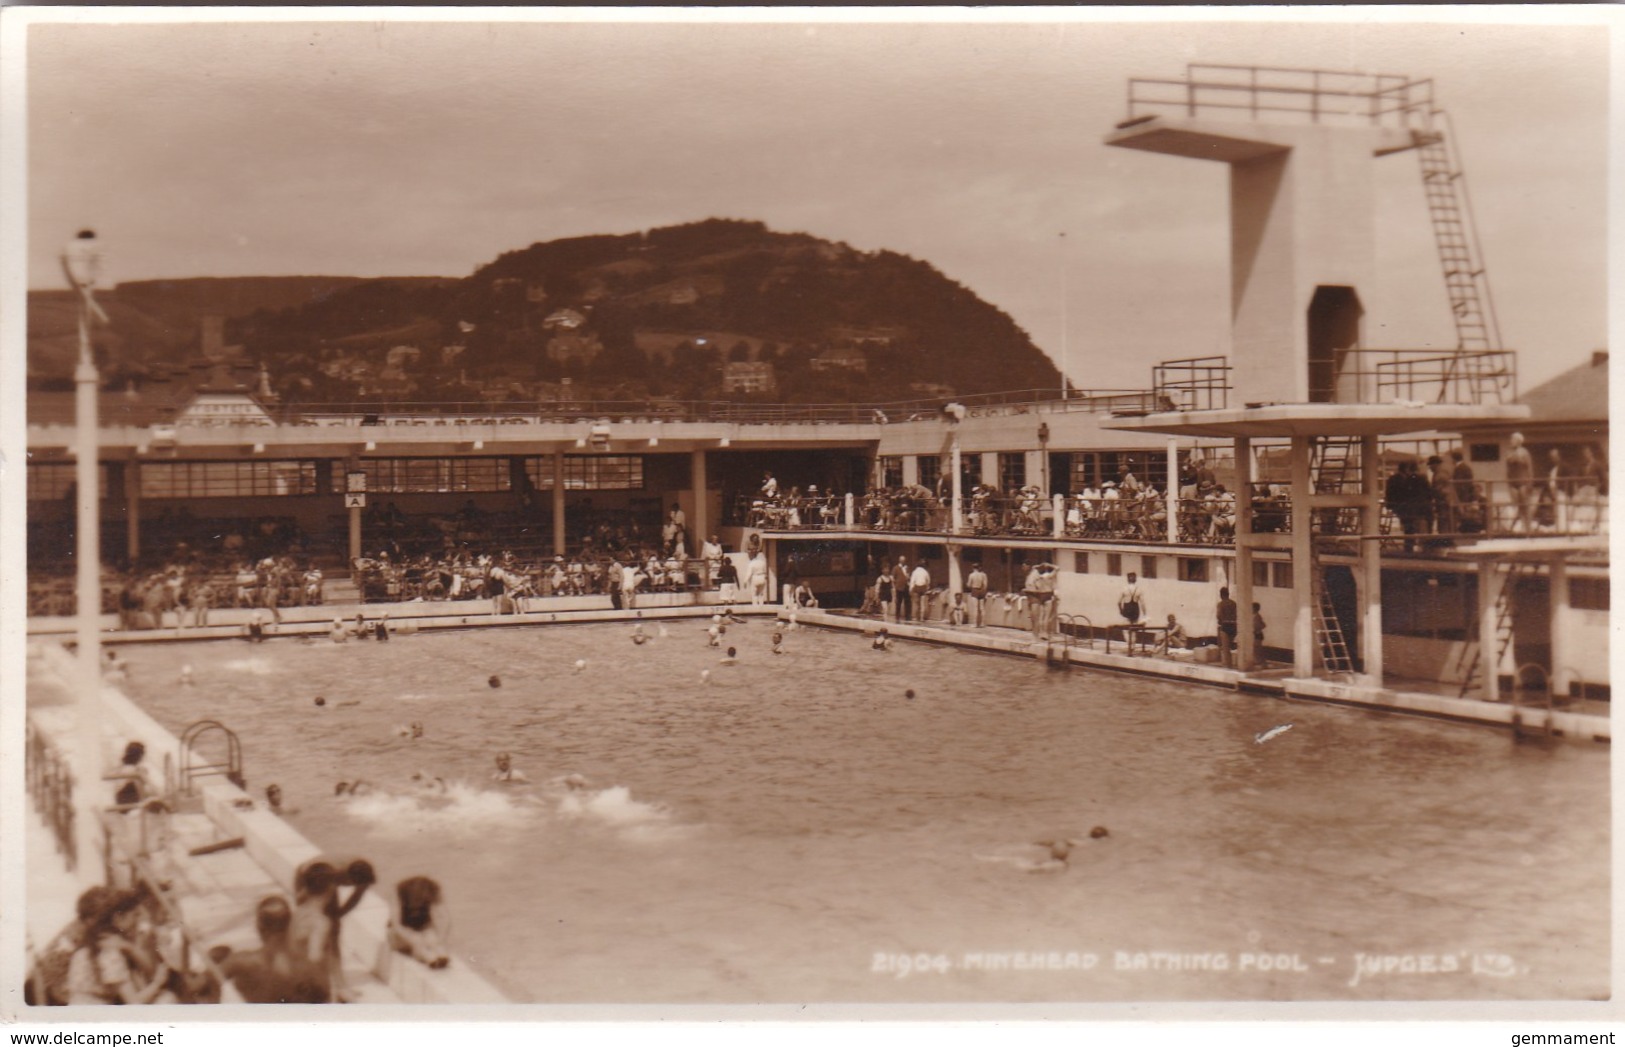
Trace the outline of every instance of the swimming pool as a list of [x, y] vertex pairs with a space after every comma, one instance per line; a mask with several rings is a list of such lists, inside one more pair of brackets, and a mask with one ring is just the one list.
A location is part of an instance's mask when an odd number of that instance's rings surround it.
[[[544, 1002], [1034, 1001], [1592, 998], [1609, 989], [1608, 749], [1592, 745], [1516, 745], [1503, 732], [1085, 671], [1051, 671], [1032, 661], [907, 643], [881, 654], [855, 635], [797, 629], [774, 656], [766, 620], [729, 627], [740, 664], [725, 667], [693, 622], [645, 625], [652, 641], [634, 646], [628, 625], [581, 625], [398, 635], [391, 643], [211, 643], [127, 648], [131, 696], [173, 731], [210, 716], [241, 734], [251, 791], [279, 782], [295, 826], [325, 849], [372, 858], [384, 883], [423, 873], [446, 884], [458, 954], [517, 999]], [[1034, 840], [1082, 838], [1064, 872], [1029, 873]], [[508, 749], [533, 785], [492, 783], [495, 751]], [[589, 777], [592, 789], [573, 793], [546, 780], [572, 771]], [[336, 780], [370, 782], [361, 798], [334, 797]], [[196, 687], [175, 686], [182, 664], [193, 665]], [[1260, 744], [1257, 734], [1285, 722], [1293, 728]]]

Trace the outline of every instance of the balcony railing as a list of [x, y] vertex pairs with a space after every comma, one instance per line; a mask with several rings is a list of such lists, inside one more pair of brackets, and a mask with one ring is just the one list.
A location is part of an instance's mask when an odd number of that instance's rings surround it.
[[1347, 126], [1389, 126], [1431, 132], [1434, 112], [1432, 81], [1387, 74], [1369, 74], [1327, 70], [1197, 63], [1187, 65], [1184, 79], [1133, 78], [1128, 81], [1128, 119], [1120, 127], [1154, 116], [1214, 116], [1260, 121], [1341, 124]]
[[1153, 368], [1153, 388], [1160, 402], [1169, 405], [1161, 409], [1190, 410], [1218, 410], [1228, 407], [1231, 368], [1226, 356], [1208, 356], [1164, 361]]
[[[1377, 538], [1387, 549], [1416, 551], [1487, 538], [1518, 537], [1574, 537], [1607, 534], [1607, 497], [1578, 479], [1559, 479], [1556, 483], [1491, 481], [1472, 484], [1469, 493], [1423, 507], [1385, 505], [1374, 533], [1368, 533], [1357, 508], [1316, 509], [1311, 516], [1312, 530], [1319, 539]], [[1165, 495], [1156, 492], [1136, 497], [1103, 497], [984, 494], [963, 497], [959, 536], [1081, 540], [1124, 543], [1168, 543], [1168, 504]], [[844, 531], [954, 536], [951, 501], [932, 496], [880, 491], [852, 499], [849, 516], [845, 497], [814, 499], [741, 500], [729, 515], [728, 523], [773, 532]], [[1234, 495], [1218, 490], [1208, 496], [1178, 496], [1174, 506], [1177, 545], [1233, 545], [1237, 508]], [[1260, 482], [1250, 488], [1254, 533], [1292, 533], [1293, 492], [1289, 484]]]
[[1512, 403], [1517, 399], [1516, 353], [1510, 350], [1358, 349], [1341, 350], [1333, 388], [1312, 390], [1311, 398], [1321, 402], [1352, 403], [1382, 403], [1401, 402], [1476, 405]]

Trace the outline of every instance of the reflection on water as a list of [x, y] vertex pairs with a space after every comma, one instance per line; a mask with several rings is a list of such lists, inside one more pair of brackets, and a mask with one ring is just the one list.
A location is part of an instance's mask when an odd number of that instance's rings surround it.
[[[424, 873], [446, 884], [461, 956], [520, 998], [546, 1002], [1564, 998], [1604, 996], [1608, 985], [1608, 754], [1602, 746], [1518, 746], [1496, 731], [1078, 671], [1050, 672], [1038, 663], [903, 643], [887, 654], [854, 636], [797, 629], [774, 656], [767, 622], [730, 627], [740, 664], [724, 665], [693, 622], [637, 646], [624, 625], [596, 625], [399, 636], [388, 645], [275, 642], [247, 657], [239, 644], [141, 646], [128, 652], [132, 693], [172, 731], [210, 715], [242, 734], [251, 789], [279, 782], [297, 827], [327, 849], [371, 857], [385, 882]], [[1032, 874], [1056, 840], [1074, 840], [1064, 868]], [[494, 782], [496, 752], [507, 751], [528, 782]], [[361, 796], [334, 796], [336, 781], [366, 781]], [[193, 665], [196, 687], [173, 687], [182, 663]], [[1254, 736], [1282, 722], [1294, 727], [1260, 745]]]

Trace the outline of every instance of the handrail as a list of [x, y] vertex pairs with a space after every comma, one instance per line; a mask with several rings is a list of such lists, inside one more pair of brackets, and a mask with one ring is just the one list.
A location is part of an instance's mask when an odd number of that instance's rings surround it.
[[70, 871], [76, 870], [78, 859], [73, 796], [76, 781], [69, 762], [50, 738], [30, 720], [27, 724], [27, 746], [25, 758], [28, 790], [33, 797], [36, 810], [43, 816], [54, 840]]
[[1552, 715], [1555, 705], [1551, 674], [1540, 664], [1531, 662], [1520, 665], [1514, 673], [1511, 694], [1513, 706], [1512, 721], [1515, 738], [1522, 735], [1522, 711], [1524, 707], [1521, 696], [1523, 690], [1522, 683], [1527, 671], [1532, 670], [1536, 672], [1544, 683], [1545, 703], [1544, 733], [1548, 738], [1553, 734]]
[[[1131, 78], [1128, 85], [1128, 122], [1174, 110], [1190, 117], [1213, 111], [1244, 111], [1255, 121], [1261, 113], [1284, 113], [1308, 117], [1313, 123], [1339, 119], [1431, 131], [1434, 112], [1432, 79], [1414, 79], [1403, 75], [1300, 68], [1193, 63], [1187, 65], [1185, 78]], [[1238, 94], [1246, 95], [1239, 101], [1228, 100]]]

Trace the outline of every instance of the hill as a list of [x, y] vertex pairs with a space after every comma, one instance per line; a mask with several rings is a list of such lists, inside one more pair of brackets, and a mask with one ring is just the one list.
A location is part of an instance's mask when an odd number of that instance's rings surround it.
[[[546, 398], [568, 385], [573, 398], [749, 398], [798, 402], [907, 399], [936, 391], [962, 394], [1057, 386], [1057, 370], [1010, 317], [924, 262], [888, 251], [864, 252], [802, 233], [775, 233], [759, 222], [715, 219], [640, 233], [560, 239], [505, 253], [463, 279], [188, 281], [119, 286], [114, 327], [129, 346], [122, 359], [149, 361], [159, 341], [181, 349], [204, 307], [228, 318], [225, 337], [268, 365], [279, 393], [292, 400]], [[72, 321], [66, 295], [59, 306]]]

